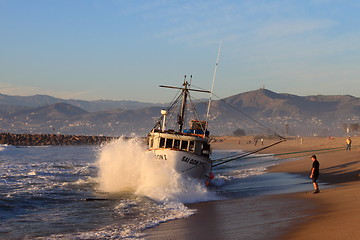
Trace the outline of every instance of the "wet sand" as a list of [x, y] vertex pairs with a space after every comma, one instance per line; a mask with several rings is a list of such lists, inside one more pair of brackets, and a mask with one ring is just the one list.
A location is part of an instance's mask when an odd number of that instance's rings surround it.
[[[354, 147], [350, 152], [346, 150], [321, 154], [317, 154], [320, 165], [320, 174], [319, 182], [326, 182], [335, 187], [333, 188], [322, 190], [320, 194], [314, 194], [298, 193], [293, 196], [296, 198], [303, 198], [310, 200], [318, 205], [318, 213], [313, 215], [303, 224], [297, 227], [292, 231], [283, 235], [285, 239], [355, 239], [359, 238], [360, 234], [359, 222], [360, 222], [360, 164], [360, 151], [359, 147]], [[281, 164], [271, 169], [271, 171], [296, 173], [307, 175], [309, 172], [309, 163], [312, 163], [307, 157], [294, 161]], [[333, 141], [326, 139], [314, 139], [314, 146], [340, 145], [345, 147], [345, 138], [340, 138]], [[360, 138], [353, 138], [353, 144], [360, 144]]]
[[[316, 154], [320, 163], [320, 175], [319, 182], [329, 184], [331, 188], [321, 189], [320, 194], [312, 194], [313, 188], [309, 178], [309, 190], [304, 192], [249, 198], [207, 202], [188, 205], [192, 208], [197, 209], [197, 213], [185, 219], [180, 219], [164, 223], [145, 231], [146, 239], [330, 239], [357, 239], [360, 234], [359, 224], [360, 220], [360, 148], [355, 146], [360, 144], [360, 137], [353, 139], [353, 149], [345, 152], [345, 138], [307, 138], [290, 140], [260, 152], [281, 154], [290, 152], [309, 151], [303, 154], [287, 155], [281, 155], [277, 157], [286, 158], [295, 156], [297, 160], [287, 161], [268, 170], [272, 172], [285, 172], [298, 174], [308, 177], [312, 162], [309, 156]], [[213, 149], [225, 149], [229, 150], [240, 149], [249, 151], [260, 147], [253, 144], [247, 144], [248, 138], [226, 137], [216, 141], [213, 145]], [[313, 150], [320, 149], [338, 148], [343, 146], [343, 149], [325, 153]], [[265, 146], [272, 140], [265, 140]]]
[[[188, 218], [175, 220], [161, 224], [146, 231], [146, 239], [180, 239], [184, 240], [205, 239], [225, 239], [278, 239], [291, 228], [292, 224], [301, 224], [314, 206], [310, 204], [302, 204], [304, 201], [289, 197], [280, 198], [267, 196], [269, 197], [258, 197], [217, 201], [192, 204], [188, 206], [197, 210], [196, 213]], [[296, 211], [292, 210], [298, 206], [302, 206]]]

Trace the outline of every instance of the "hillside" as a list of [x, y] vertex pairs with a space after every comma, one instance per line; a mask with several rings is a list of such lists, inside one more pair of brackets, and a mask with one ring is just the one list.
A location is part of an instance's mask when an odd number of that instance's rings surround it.
[[[209, 121], [210, 129], [214, 135], [230, 135], [237, 129], [243, 129], [248, 134], [266, 134], [266, 126], [283, 135], [342, 135], [347, 133], [343, 130], [351, 125], [359, 122], [360, 112], [360, 99], [352, 96], [328, 96], [324, 95], [312, 96], [300, 96], [282, 93], [276, 93], [266, 89], [261, 89], [253, 91], [242, 93], [219, 100], [213, 100], [211, 107], [211, 115]], [[141, 136], [145, 135], [153, 126], [160, 116], [159, 112], [164, 107], [143, 103], [146, 107], [131, 109], [118, 107], [107, 110], [93, 112], [65, 102], [59, 103], [43, 104], [51, 98], [38, 96], [33, 98], [36, 103], [24, 105], [18, 98], [3, 97], [1, 101], [0, 120], [0, 131], [18, 133], [47, 133], [76, 134], [88, 134], [97, 135], [102, 134], [111, 136], [128, 135], [135, 134]], [[204, 114], [207, 106], [203, 103], [196, 103], [200, 116]], [[37, 104], [42, 106], [30, 107]], [[82, 100], [75, 100], [78, 104]]]
[[41, 121], [58, 120], [68, 119], [77, 116], [82, 115], [88, 113], [88, 112], [78, 107], [69, 104], [63, 103], [57, 103], [53, 104], [41, 107], [33, 108], [26, 108], [28, 109], [18, 111], [10, 115], [11, 118], [13, 116], [20, 119], [23, 118], [30, 118], [34, 120], [37, 119]]
[[[235, 128], [253, 129], [248, 122], [246, 115], [251, 117], [271, 128], [283, 134], [300, 135], [339, 135], [344, 134], [344, 127], [359, 122], [360, 110], [360, 99], [352, 96], [327, 96], [323, 95], [313, 96], [298, 96], [290, 94], [280, 94], [264, 89], [239, 94], [223, 99], [233, 106], [229, 108], [223, 101], [213, 103], [217, 110], [215, 112], [222, 118], [216, 118], [217, 124], [226, 124], [231, 125]], [[239, 113], [237, 116], [230, 114], [231, 108], [233, 111], [235, 107]]]
[[113, 109], [117, 108], [128, 109], [137, 109], [146, 107], [157, 106], [161, 104], [147, 103], [135, 101], [120, 101], [102, 100], [88, 101], [82, 100], [66, 99], [56, 98], [51, 96], [45, 95], [21, 96], [13, 96], [2, 94], [0, 94], [0, 105], [7, 106], [5, 105], [12, 106], [37, 107], [49, 105], [57, 103], [66, 103], [83, 109], [90, 112], [104, 111]]

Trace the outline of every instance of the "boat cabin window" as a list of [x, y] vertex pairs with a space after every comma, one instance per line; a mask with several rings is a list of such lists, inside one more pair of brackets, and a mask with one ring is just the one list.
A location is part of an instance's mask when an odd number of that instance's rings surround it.
[[188, 141], [181, 141], [181, 150], [187, 150], [188, 146]]
[[173, 148], [180, 149], [180, 140], [176, 139], [175, 138]]
[[165, 138], [160, 138], [159, 148], [160, 147], [161, 148], [165, 146]]
[[189, 151], [194, 152], [195, 148], [195, 142], [194, 141], [190, 141], [189, 147]]
[[202, 149], [201, 154], [205, 156], [209, 156], [210, 154], [210, 145], [208, 143], [204, 143], [202, 146]]
[[173, 139], [166, 139], [166, 146], [164, 147], [168, 148], [172, 148], [173, 146]]
[[[195, 152], [195, 148], [199, 148], [199, 146], [196, 147], [196, 142], [194, 141], [188, 141], [176, 139], [164, 138], [160, 138], [159, 145], [158, 147], [161, 148], [171, 148], [180, 149], [186, 151]], [[150, 144], [149, 142], [150, 147], [153, 147], [154, 143], [153, 139], [150, 139]], [[204, 147], [203, 149], [205, 149]], [[199, 151], [198, 149], [197, 151]]]
[[149, 148], [153, 148], [153, 142], [154, 142], [152, 137], [151, 139], [150, 137], [149, 142]]

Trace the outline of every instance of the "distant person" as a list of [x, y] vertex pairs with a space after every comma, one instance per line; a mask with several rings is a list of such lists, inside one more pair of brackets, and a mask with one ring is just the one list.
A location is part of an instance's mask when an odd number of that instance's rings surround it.
[[349, 136], [346, 140], [346, 151], [350, 151], [351, 149], [351, 147], [352, 141], [350, 137]]
[[317, 159], [316, 155], [312, 155], [311, 158], [313, 162], [311, 170], [310, 177], [312, 180], [315, 191], [314, 190], [313, 194], [316, 194], [320, 192], [319, 187], [317, 181], [317, 180], [319, 176], [319, 169], [320, 165]]
[[264, 145], [264, 140], [265, 139], [261, 138], [261, 145]]

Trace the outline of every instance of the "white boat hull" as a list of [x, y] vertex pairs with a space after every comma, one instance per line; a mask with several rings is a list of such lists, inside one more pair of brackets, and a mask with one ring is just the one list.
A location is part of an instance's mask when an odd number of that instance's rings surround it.
[[156, 159], [166, 162], [169, 166], [178, 172], [189, 176], [195, 178], [204, 179], [208, 179], [211, 171], [212, 165], [210, 159], [196, 154], [185, 151], [169, 149], [155, 149], [153, 151]]

